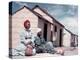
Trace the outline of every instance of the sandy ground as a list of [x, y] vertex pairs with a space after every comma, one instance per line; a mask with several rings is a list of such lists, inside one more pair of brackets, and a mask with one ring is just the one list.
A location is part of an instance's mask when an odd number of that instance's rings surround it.
[[[19, 58], [17, 59], [21, 58], [19, 59], [24, 58], [36, 58], [49, 57], [53, 57], [57, 56], [61, 56], [63, 55], [58, 54], [54, 54], [44, 53], [39, 53], [41, 54], [37, 54], [33, 56], [26, 56], [22, 57], [24, 56], [17, 56], [12, 58]], [[63, 56], [67, 56], [74, 55], [78, 55], [78, 48], [77, 47], [75, 48], [71, 47], [73, 48], [69, 47], [71, 48], [67, 47], [69, 48], [64, 48], [64, 55]]]
[[78, 55], [78, 48], [77, 47], [75, 48], [70, 48], [70, 49], [65, 51], [64, 56], [76, 55]]

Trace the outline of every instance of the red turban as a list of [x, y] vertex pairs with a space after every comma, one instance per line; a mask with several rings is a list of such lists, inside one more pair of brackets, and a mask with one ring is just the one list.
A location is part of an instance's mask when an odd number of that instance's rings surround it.
[[26, 23], [30, 23], [29, 19], [28, 21], [27, 19], [24, 23], [24, 28], [26, 24]]

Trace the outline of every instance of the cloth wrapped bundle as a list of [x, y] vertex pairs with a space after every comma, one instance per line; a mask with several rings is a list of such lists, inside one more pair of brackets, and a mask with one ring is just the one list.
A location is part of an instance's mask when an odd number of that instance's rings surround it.
[[27, 47], [25, 51], [25, 55], [27, 56], [31, 56], [33, 53], [33, 47], [31, 45], [27, 45]]

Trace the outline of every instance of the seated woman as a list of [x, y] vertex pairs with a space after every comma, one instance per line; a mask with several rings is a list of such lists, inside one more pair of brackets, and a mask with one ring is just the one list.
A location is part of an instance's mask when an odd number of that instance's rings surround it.
[[37, 37], [36, 35], [35, 39], [34, 43], [35, 41], [36, 53], [54, 53], [55, 52], [53, 46], [52, 42], [48, 41], [45, 41], [43, 37], [42, 39], [42, 31], [39, 27], [37, 31]]
[[42, 32], [40, 28], [38, 28], [37, 31], [37, 36], [35, 38], [35, 42], [34, 40], [35, 45], [36, 53], [44, 53], [45, 51], [45, 43], [46, 43], [44, 39], [43, 39], [41, 35], [42, 35]]
[[[34, 46], [35, 45], [34, 42], [34, 37], [30, 29], [30, 22], [31, 21], [27, 20], [24, 22], [24, 27], [26, 28], [22, 31], [20, 31], [20, 38], [18, 46], [14, 49], [10, 49], [10, 55], [15, 56], [23, 56], [27, 55], [32, 56], [30, 55], [35, 55], [36, 53]], [[27, 52], [28, 52], [28, 53], [27, 54]]]
[[[28, 56], [29, 54], [29, 56], [37, 54], [36, 53], [34, 46], [35, 45], [34, 42], [34, 37], [31, 30], [30, 29], [30, 21], [28, 20], [27, 19], [24, 23], [25, 31], [23, 37], [22, 37], [24, 41], [21, 41], [24, 43], [25, 47], [25, 55]], [[28, 52], [28, 53], [27, 54], [27, 52]]]

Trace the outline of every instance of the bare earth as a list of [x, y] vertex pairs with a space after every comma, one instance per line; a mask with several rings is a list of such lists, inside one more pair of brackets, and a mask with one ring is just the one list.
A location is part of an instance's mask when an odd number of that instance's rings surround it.
[[[61, 56], [63, 55], [58, 54], [54, 53], [56, 54], [43, 53], [39, 53], [41, 54], [37, 54], [33, 56], [26, 56], [22, 57], [24, 56], [17, 56], [12, 58], [21, 58], [19, 59], [24, 58], [36, 58], [40, 57], [38, 58], [45, 57], [53, 57], [57, 56]], [[78, 55], [78, 48], [77, 47], [75, 48], [71, 47], [73, 48], [69, 47], [71, 48], [64, 48], [64, 55], [63, 56], [67, 56], [74, 55]]]

